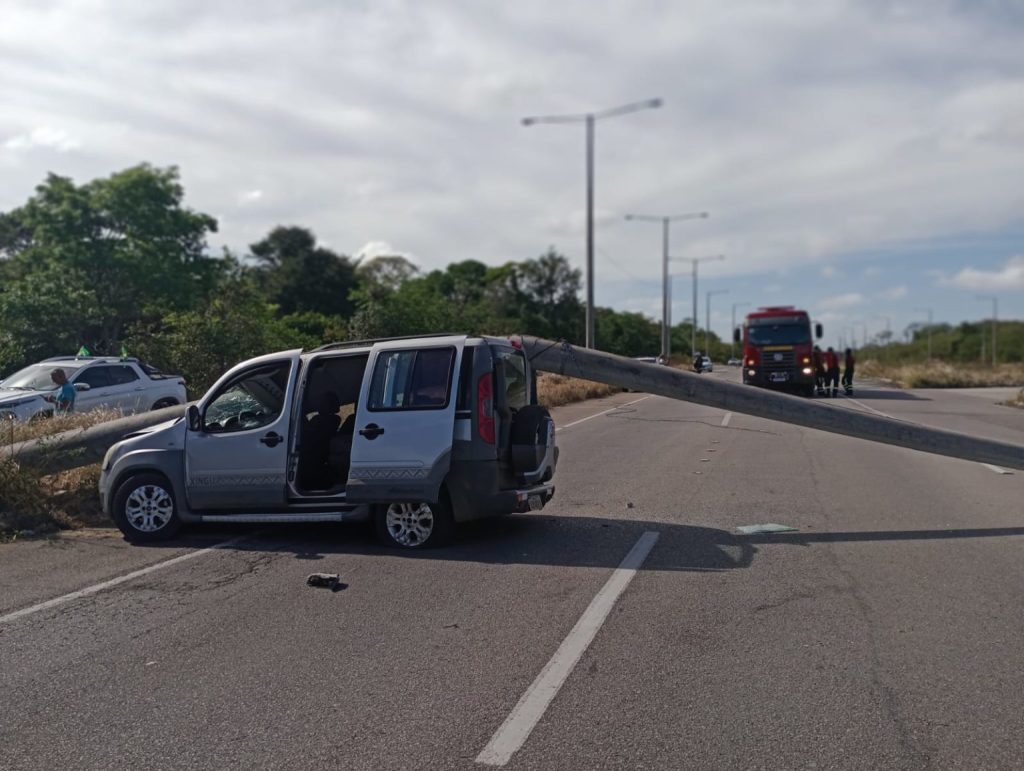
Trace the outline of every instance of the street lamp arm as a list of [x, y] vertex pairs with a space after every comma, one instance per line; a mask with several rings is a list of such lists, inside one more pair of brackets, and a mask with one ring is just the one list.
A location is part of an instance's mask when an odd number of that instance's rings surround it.
[[596, 119], [600, 119], [622, 115], [646, 109], [655, 109], [660, 108], [663, 104], [663, 100], [659, 98], [655, 98], [637, 102], [631, 103], [590, 114]]
[[663, 222], [667, 221], [670, 222], [699, 219], [705, 219], [710, 216], [708, 212], [696, 212], [676, 215], [661, 216], [638, 214], [625, 214], [625, 220], [630, 221]]
[[583, 122], [588, 118], [593, 116], [586, 114], [567, 114], [563, 115], [530, 116], [522, 119], [521, 122], [523, 126], [530, 126], [538, 124], [562, 124]]

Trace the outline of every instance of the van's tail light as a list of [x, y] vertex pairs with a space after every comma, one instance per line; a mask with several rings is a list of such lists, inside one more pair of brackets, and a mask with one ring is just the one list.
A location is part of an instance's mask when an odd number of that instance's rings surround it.
[[486, 443], [495, 444], [495, 422], [493, 404], [493, 377], [491, 373], [486, 373], [479, 378], [477, 390], [477, 429], [480, 439]]

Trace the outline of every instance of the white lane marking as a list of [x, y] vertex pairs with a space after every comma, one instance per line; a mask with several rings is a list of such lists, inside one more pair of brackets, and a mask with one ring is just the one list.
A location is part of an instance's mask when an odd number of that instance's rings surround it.
[[648, 395], [632, 401], [616, 406], [593, 415], [588, 416], [565, 425], [556, 428], [556, 433], [572, 427], [584, 422], [609, 413], [621, 408], [635, 404], [652, 397]]
[[0, 616], [0, 624], [15, 620], [104, 590], [148, 574], [204, 555], [216, 550], [223, 549], [253, 536], [247, 535], [228, 540], [203, 549], [175, 557], [91, 586]]
[[843, 398], [867, 410], [880, 416], [892, 419], [899, 419], [874, 408], [852, 397], [843, 395]]
[[728, 427], [732, 417], [733, 416], [733, 412], [727, 412], [723, 417], [721, 424], [722, 427]]
[[1012, 471], [995, 465], [986, 463], [982, 463], [983, 466], [997, 474], [1007, 475], [1011, 475], [1014, 473]]
[[505, 765], [526, 740], [598, 632], [617, 599], [629, 584], [659, 538], [658, 531], [645, 531], [595, 597], [558, 649], [520, 699], [512, 711], [476, 759], [478, 763], [497, 766]]

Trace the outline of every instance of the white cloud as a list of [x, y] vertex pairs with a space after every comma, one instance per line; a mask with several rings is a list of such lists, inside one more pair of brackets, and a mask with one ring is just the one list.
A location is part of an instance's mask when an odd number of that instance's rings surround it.
[[1024, 256], [1017, 256], [1009, 259], [1001, 269], [992, 271], [981, 270], [970, 267], [964, 268], [951, 278], [945, 280], [944, 283], [965, 289], [981, 291], [1024, 290]]
[[822, 267], [820, 272], [822, 277], [827, 279], [840, 278], [844, 276], [843, 272], [832, 266], [827, 265]]
[[877, 277], [882, 273], [881, 269], [876, 266], [869, 266], [864, 269], [863, 274], [865, 278]]
[[253, 189], [242, 192], [238, 196], [238, 202], [240, 206], [257, 202], [262, 199], [264, 194], [262, 190], [258, 189]]
[[354, 259], [371, 260], [378, 257], [385, 256], [401, 256], [418, 265], [418, 260], [412, 254], [399, 250], [394, 247], [387, 241], [369, 241], [354, 252]]
[[47, 126], [40, 126], [26, 133], [15, 135], [4, 142], [4, 148], [15, 151], [25, 151], [37, 148], [52, 149], [62, 153], [80, 148], [80, 142], [72, 137], [65, 131]]
[[883, 299], [890, 300], [896, 300], [905, 297], [908, 291], [906, 287], [901, 285], [890, 288], [881, 292], [880, 295]]
[[863, 295], [859, 293], [853, 292], [827, 297], [822, 299], [817, 302], [816, 307], [825, 311], [834, 311], [857, 306], [864, 303], [865, 299]]

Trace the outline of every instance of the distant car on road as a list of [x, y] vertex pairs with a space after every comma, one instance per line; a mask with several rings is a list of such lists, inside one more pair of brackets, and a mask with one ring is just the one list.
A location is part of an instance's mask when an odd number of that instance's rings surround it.
[[54, 405], [44, 399], [55, 391], [56, 387], [51, 378], [52, 371], [61, 368], [76, 391], [75, 412], [83, 412], [99, 408], [107, 408], [130, 414], [183, 404], [187, 401], [185, 382], [179, 375], [166, 375], [134, 358], [65, 356], [51, 358], [28, 366], [0, 382], [0, 418], [27, 420], [52, 414]]
[[738, 358], [730, 358], [727, 362], [727, 366], [742, 366], [742, 360]]
[[660, 356], [636, 356], [634, 360], [646, 363], [661, 364], [665, 363], [664, 357]]
[[702, 356], [700, 363], [700, 372], [713, 372], [713, 363], [709, 356]]

